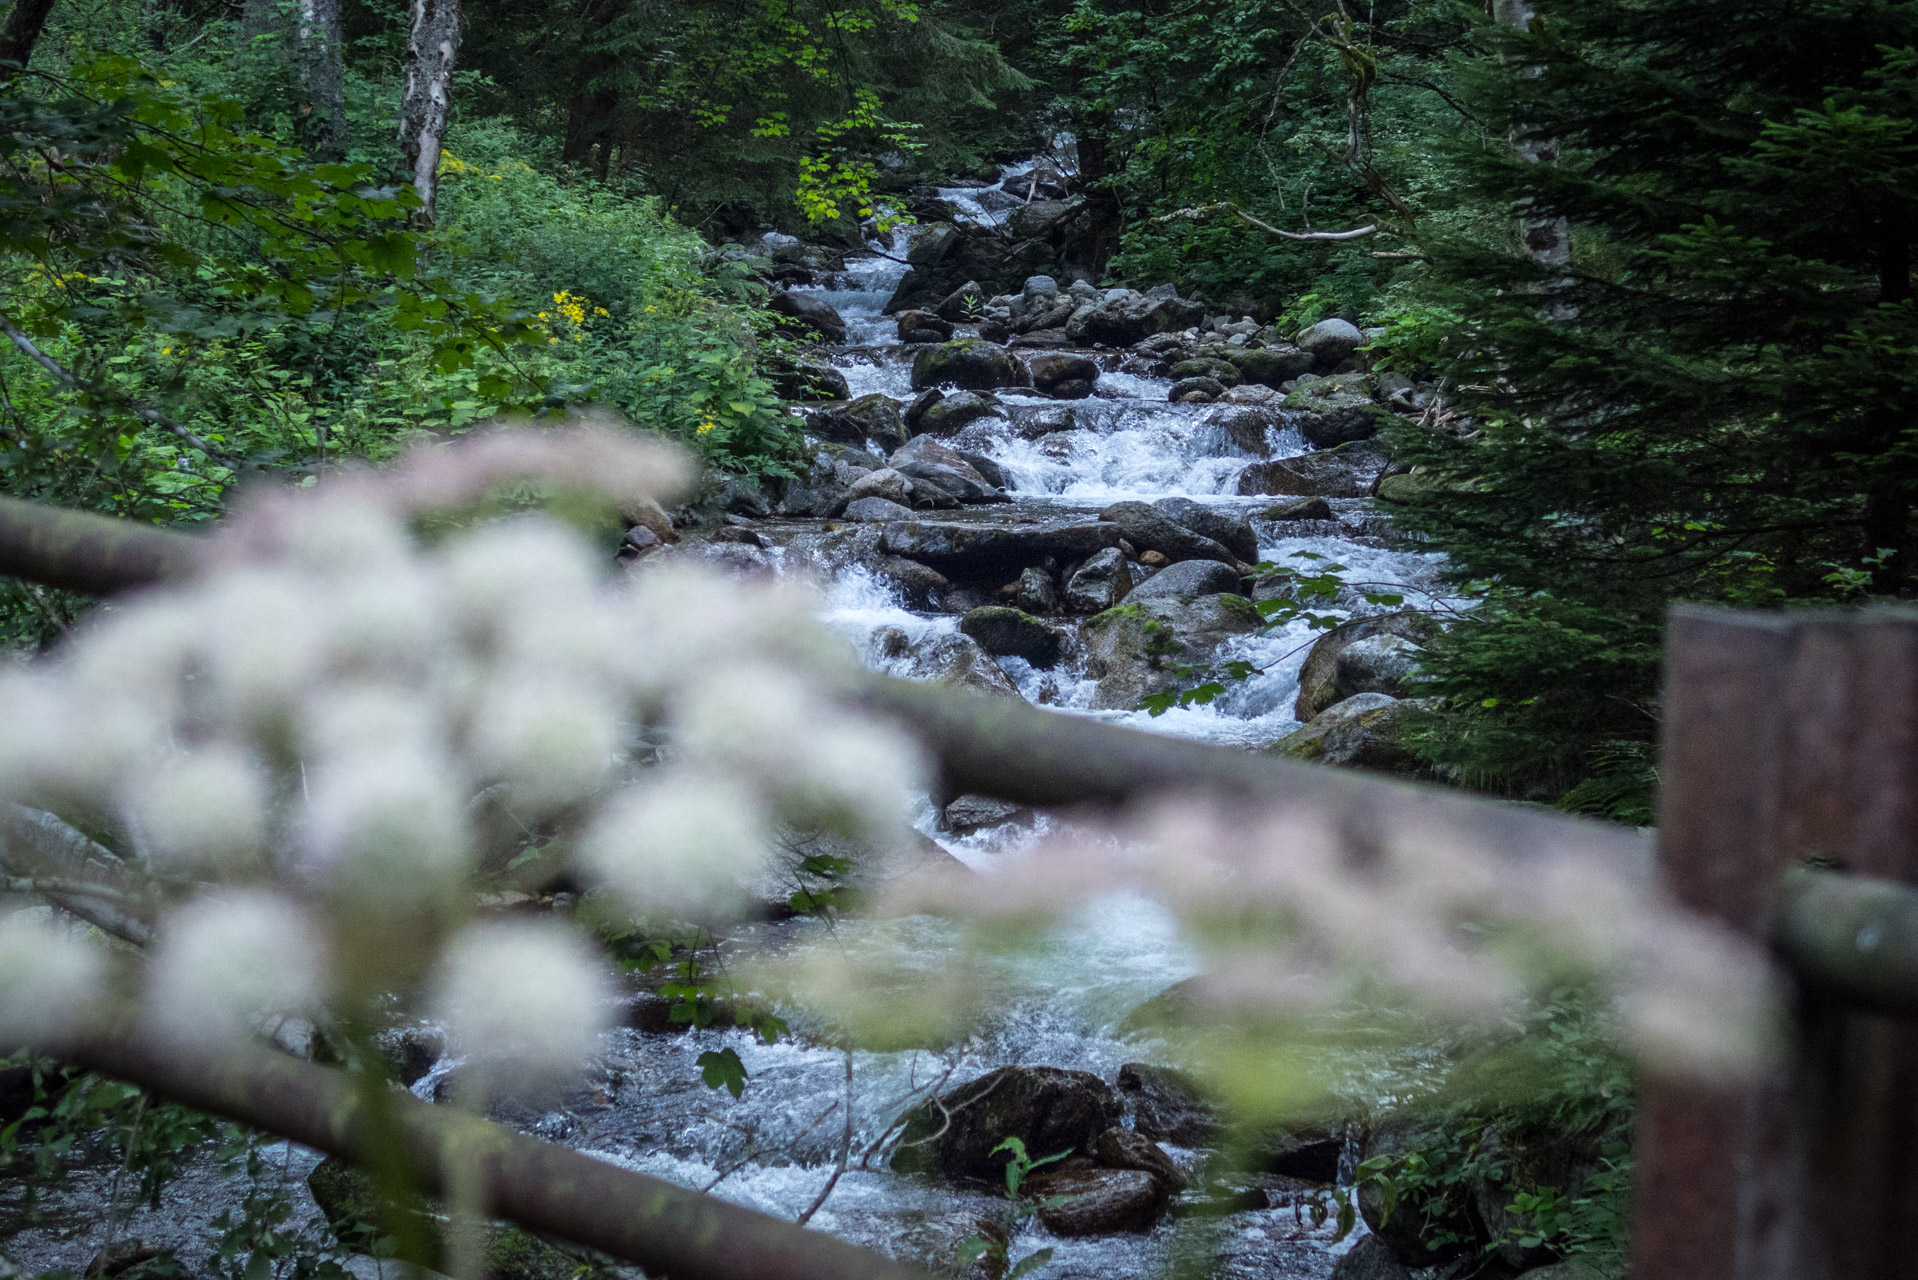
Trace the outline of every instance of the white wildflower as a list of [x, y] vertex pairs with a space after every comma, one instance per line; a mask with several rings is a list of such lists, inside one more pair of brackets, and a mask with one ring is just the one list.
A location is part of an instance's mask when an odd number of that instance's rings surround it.
[[101, 951], [69, 929], [54, 926], [36, 909], [0, 916], [0, 1042], [12, 1048], [24, 1045], [50, 1045], [83, 1018], [103, 991], [107, 965]]
[[474, 528], [452, 540], [444, 555], [444, 569], [452, 601], [470, 625], [490, 629], [517, 610], [559, 607], [589, 595], [599, 574], [595, 562], [601, 560], [585, 535], [551, 517], [526, 516]]
[[564, 1083], [596, 1049], [599, 1035], [609, 1027], [613, 993], [601, 967], [576, 934], [556, 925], [523, 921], [486, 924], [468, 929], [452, 941], [441, 958], [432, 1009], [489, 1091], [503, 1085], [535, 1090]]
[[539, 671], [509, 670], [497, 674], [481, 698], [473, 720], [470, 746], [480, 773], [486, 779], [508, 782], [515, 802], [539, 808], [568, 803], [589, 794], [604, 780], [621, 742], [620, 718], [605, 693], [583, 682]]
[[812, 750], [812, 731], [833, 715], [795, 674], [760, 662], [747, 666], [710, 668], [692, 678], [674, 702], [675, 745], [686, 757], [719, 771], [752, 778], [761, 786], [776, 792], [794, 787]]
[[158, 857], [204, 866], [233, 866], [259, 851], [265, 842], [269, 796], [266, 778], [258, 763], [230, 744], [217, 744], [173, 753], [134, 775], [126, 790], [121, 809], [147, 849]]
[[179, 598], [142, 599], [130, 607], [101, 607], [89, 619], [70, 652], [68, 669], [79, 684], [108, 697], [140, 699], [150, 702], [162, 716], [173, 717], [179, 710], [182, 683], [198, 649], [201, 632], [189, 603]]
[[446, 739], [446, 725], [436, 694], [439, 681], [424, 685], [375, 682], [346, 682], [315, 687], [302, 702], [296, 717], [296, 739], [299, 750], [316, 764], [328, 759], [385, 750], [430, 750]]
[[401, 518], [371, 502], [322, 496], [299, 505], [296, 530], [285, 542], [283, 556], [287, 562], [331, 576], [351, 578], [401, 567], [413, 555], [413, 541]]
[[78, 684], [69, 673], [19, 670], [0, 677], [0, 788], [15, 793], [43, 789], [90, 800], [107, 798], [136, 760], [156, 749], [165, 727], [155, 708], [142, 700], [101, 694]]
[[450, 882], [467, 870], [473, 836], [464, 813], [465, 795], [450, 764], [430, 750], [398, 747], [333, 759], [309, 770], [303, 844], [312, 870], [335, 889], [366, 902], [402, 907], [430, 905], [444, 894]]
[[155, 1030], [168, 1038], [189, 1043], [204, 1037], [242, 1033], [259, 1016], [309, 1012], [318, 1007], [328, 987], [326, 952], [318, 934], [300, 907], [261, 890], [241, 890], [196, 899], [171, 914], [162, 924], [148, 967], [145, 1013]]
[[657, 770], [613, 799], [597, 818], [581, 845], [580, 860], [588, 873], [604, 881], [617, 896], [637, 911], [670, 914], [692, 914], [737, 905], [749, 876], [764, 865], [772, 837], [762, 802], [752, 790], [728, 779], [676, 766]]
[[325, 598], [325, 660], [330, 670], [341, 672], [430, 670], [437, 662], [451, 639], [440, 578], [408, 563], [382, 565], [333, 588]]
[[282, 569], [251, 568], [222, 574], [208, 583], [193, 604], [203, 630], [209, 684], [206, 691], [211, 708], [233, 725], [250, 725], [285, 711], [318, 676], [326, 623], [323, 585]]
[[793, 800], [795, 816], [846, 824], [859, 831], [875, 835], [904, 820], [912, 793], [925, 790], [928, 767], [922, 747], [905, 735], [882, 725], [847, 716], [830, 716], [816, 725], [806, 752], [798, 759]]
[[716, 664], [774, 664], [822, 672], [851, 668], [850, 648], [813, 617], [814, 596], [793, 584], [743, 584], [700, 565], [664, 565], [637, 576], [619, 603], [627, 619], [624, 672], [636, 694], [652, 699], [669, 695], [692, 673], [709, 670]]

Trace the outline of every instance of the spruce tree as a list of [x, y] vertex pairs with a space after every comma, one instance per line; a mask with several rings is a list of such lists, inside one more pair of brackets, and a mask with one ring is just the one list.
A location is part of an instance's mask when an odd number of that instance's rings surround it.
[[[1910, 595], [1918, 569], [1912, 505], [1918, 496], [1918, 315], [1911, 295], [1912, 237], [1918, 230], [1918, 5], [1865, 0], [1548, 0], [1526, 31], [1486, 24], [1459, 78], [1485, 135], [1457, 157], [1470, 185], [1509, 216], [1510, 238], [1435, 245], [1428, 307], [1393, 336], [1400, 360], [1435, 359], [1450, 377], [1470, 425], [1457, 433], [1403, 430], [1398, 443], [1427, 476], [1404, 506], [1404, 522], [1449, 554], [1455, 575], [1483, 599], [1472, 619], [1435, 644], [1426, 670], [1450, 711], [1429, 733], [1428, 754], [1478, 784], [1641, 817], [1655, 725], [1658, 634], [1665, 607], [1676, 599], [1770, 606]], [[1524, 253], [1516, 228], [1558, 216], [1570, 221], [1573, 251], [1569, 268]], [[1555, 161], [1529, 160], [1548, 141]]]

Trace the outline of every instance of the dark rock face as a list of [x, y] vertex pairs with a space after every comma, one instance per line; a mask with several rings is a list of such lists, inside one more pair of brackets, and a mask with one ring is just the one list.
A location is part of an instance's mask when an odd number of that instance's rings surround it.
[[1267, 406], [1227, 402], [1207, 415], [1205, 422], [1222, 430], [1235, 446], [1258, 457], [1268, 457], [1272, 446], [1267, 432], [1280, 421], [1279, 414]]
[[1187, 1182], [1185, 1175], [1167, 1153], [1149, 1138], [1134, 1131], [1114, 1126], [1100, 1135], [1094, 1147], [1094, 1156], [1102, 1166], [1115, 1169], [1131, 1169], [1149, 1173], [1161, 1179], [1171, 1190], [1183, 1189]]
[[962, 339], [921, 350], [913, 361], [911, 384], [915, 391], [937, 386], [952, 386], [970, 390], [988, 390], [1018, 385], [1019, 373], [1014, 360], [1003, 347], [974, 339]]
[[1163, 1180], [1148, 1172], [1133, 1170], [1091, 1169], [1038, 1175], [1029, 1180], [1034, 1196], [1067, 1198], [1064, 1203], [1041, 1206], [1040, 1221], [1055, 1235], [1071, 1237], [1147, 1231], [1162, 1217], [1169, 1200], [1169, 1191]]
[[910, 344], [942, 343], [951, 339], [955, 330], [953, 324], [933, 312], [915, 309], [901, 312], [898, 317], [897, 334], [900, 341]]
[[830, 517], [842, 510], [850, 487], [867, 472], [879, 469], [879, 461], [862, 450], [839, 444], [825, 443], [817, 447], [805, 473], [785, 480], [777, 510], [781, 515]]
[[1003, 407], [999, 399], [988, 392], [956, 391], [948, 392], [933, 388], [927, 390], [914, 400], [906, 415], [906, 425], [912, 433], [944, 438], [954, 434], [976, 421], [1002, 414]]
[[1145, 502], [1125, 501], [1112, 504], [1100, 512], [1100, 519], [1117, 525], [1123, 538], [1140, 551], [1156, 550], [1172, 561], [1199, 559], [1215, 560], [1230, 565], [1237, 564], [1237, 557], [1223, 545], [1169, 519]]
[[947, 295], [934, 310], [941, 319], [954, 323], [964, 322], [983, 312], [988, 296], [978, 282], [969, 280]]
[[774, 370], [771, 379], [774, 389], [785, 400], [801, 403], [850, 399], [850, 388], [842, 372], [823, 361], [800, 361], [790, 368]]
[[1022, 571], [1017, 583], [1014, 600], [1017, 607], [1030, 613], [1047, 614], [1056, 612], [1062, 603], [1059, 587], [1052, 574], [1040, 567], [1031, 567]]
[[885, 552], [933, 566], [953, 577], [1009, 579], [1024, 568], [1043, 565], [1049, 557], [1064, 562], [1081, 560], [1107, 548], [1116, 548], [1120, 536], [1117, 526], [1102, 522], [1025, 526], [987, 526], [952, 523], [918, 522], [887, 529], [883, 542]]
[[1382, 693], [1361, 693], [1334, 704], [1306, 725], [1267, 749], [1270, 753], [1302, 761], [1409, 774], [1419, 768], [1418, 756], [1404, 743], [1405, 713], [1425, 704], [1401, 700]]
[[1098, 613], [1114, 608], [1128, 593], [1132, 584], [1128, 566], [1123, 553], [1115, 546], [1119, 536], [1116, 526], [1108, 524], [1102, 526], [1112, 530], [1113, 544], [1089, 557], [1068, 579], [1064, 594], [1064, 604], [1068, 611], [1079, 614]]
[[1235, 367], [1245, 383], [1256, 384], [1276, 389], [1285, 383], [1311, 373], [1316, 363], [1315, 357], [1310, 353], [1293, 348], [1273, 348], [1269, 347], [1233, 352], [1226, 357]]
[[1395, 1259], [1389, 1247], [1377, 1235], [1367, 1235], [1359, 1240], [1346, 1254], [1339, 1258], [1331, 1273], [1331, 1280], [1411, 1280], [1411, 1273]]
[[1270, 1172], [1310, 1182], [1330, 1184], [1338, 1182], [1340, 1161], [1345, 1147], [1345, 1134], [1338, 1128], [1322, 1126], [1316, 1129], [1272, 1131], [1260, 1141], [1257, 1156], [1263, 1167]]
[[1121, 1066], [1117, 1082], [1122, 1097], [1134, 1118], [1134, 1132], [1143, 1137], [1185, 1147], [1209, 1146], [1218, 1133], [1217, 1117], [1192, 1078], [1175, 1069], [1130, 1062]]
[[978, 794], [967, 794], [958, 797], [947, 804], [942, 812], [942, 824], [946, 830], [959, 835], [963, 835], [1015, 821], [1030, 822], [1031, 811], [1017, 804]]
[[1153, 509], [1173, 522], [1219, 543], [1243, 562], [1255, 563], [1259, 557], [1257, 536], [1249, 521], [1214, 509], [1188, 498], [1173, 497], [1159, 499], [1152, 504]]
[[1293, 419], [1308, 442], [1321, 450], [1373, 437], [1389, 417], [1389, 413], [1372, 401], [1364, 374], [1346, 374], [1303, 380], [1285, 399], [1282, 406], [1293, 413]]
[[1087, 621], [1080, 635], [1087, 652], [1086, 674], [1098, 680], [1092, 704], [1101, 709], [1135, 709], [1145, 697], [1177, 688], [1181, 681], [1172, 668], [1210, 662], [1227, 639], [1256, 630], [1263, 621], [1250, 601], [1240, 595], [1220, 594], [1189, 599], [1128, 601]]
[[1325, 497], [1308, 497], [1277, 505], [1260, 513], [1260, 518], [1271, 521], [1331, 520], [1336, 518], [1335, 513]]
[[1236, 491], [1242, 495], [1357, 497], [1368, 495], [1390, 463], [1386, 454], [1374, 441], [1366, 440], [1296, 457], [1251, 464], [1240, 474]]
[[912, 647], [907, 655], [910, 678], [1022, 701], [1023, 697], [995, 661], [971, 637], [949, 633], [929, 637]]
[[1034, 389], [1057, 399], [1081, 399], [1089, 396], [1099, 376], [1098, 366], [1088, 357], [1063, 353], [1049, 353], [1032, 357], [1026, 361]]
[[1178, 362], [1171, 367], [1168, 376], [1177, 381], [1192, 378], [1207, 377], [1219, 382], [1224, 389], [1238, 386], [1242, 377], [1237, 368], [1229, 361], [1207, 357], [1201, 357]]
[[882, 394], [871, 394], [840, 405], [828, 406], [807, 414], [806, 425], [807, 432], [826, 440], [862, 447], [868, 440], [889, 451], [898, 448], [906, 442], [908, 435], [898, 402]]
[[786, 327], [810, 332], [827, 343], [844, 343], [847, 333], [845, 322], [832, 307], [816, 295], [783, 290], [774, 294], [768, 303], [768, 308], [781, 318]]
[[[970, 456], [944, 446], [930, 436], [918, 436], [894, 452], [888, 461], [890, 467], [913, 482], [914, 505], [927, 506], [1005, 502], [1011, 500], [994, 482], [979, 471]], [[935, 495], [942, 492], [951, 499], [951, 503], [937, 502]]]
[[1187, 377], [1174, 383], [1168, 392], [1168, 401], [1175, 403], [1188, 402], [1209, 402], [1217, 399], [1225, 393], [1226, 387], [1214, 378], [1203, 376]]
[[1241, 579], [1237, 571], [1220, 562], [1209, 560], [1192, 560], [1169, 565], [1134, 587], [1127, 598], [1133, 601], [1190, 599], [1198, 596], [1241, 592]]
[[1307, 722], [1335, 703], [1361, 690], [1340, 691], [1337, 681], [1338, 660], [1344, 651], [1360, 641], [1383, 636], [1397, 637], [1415, 644], [1427, 638], [1438, 628], [1438, 624], [1425, 615], [1409, 611], [1356, 621], [1324, 634], [1315, 641], [1300, 671], [1300, 688], [1294, 706], [1294, 717]]
[[914, 513], [910, 508], [888, 499], [875, 496], [869, 496], [850, 500], [842, 513], [844, 519], [863, 522], [882, 522], [912, 519]]
[[1007, 1066], [957, 1087], [915, 1110], [907, 1120], [891, 1167], [902, 1172], [935, 1172], [951, 1178], [1002, 1179], [1007, 1153], [991, 1154], [1008, 1137], [1019, 1137], [1034, 1159], [1072, 1151], [1089, 1152], [1099, 1135], [1117, 1120], [1122, 1109], [1111, 1087], [1093, 1073], [1034, 1066]]
[[1064, 639], [1062, 633], [1033, 616], [1016, 609], [997, 606], [985, 606], [968, 611], [959, 622], [960, 633], [972, 637], [987, 652], [996, 656], [1018, 656], [1038, 667], [1050, 667], [1059, 659]]

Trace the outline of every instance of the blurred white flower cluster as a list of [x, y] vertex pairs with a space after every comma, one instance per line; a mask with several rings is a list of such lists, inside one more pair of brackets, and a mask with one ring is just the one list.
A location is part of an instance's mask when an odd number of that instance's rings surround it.
[[[807, 594], [663, 564], [630, 575], [584, 532], [545, 513], [475, 516], [475, 506], [507, 486], [534, 484], [623, 509], [673, 495], [684, 477], [678, 457], [614, 433], [524, 431], [469, 438], [381, 474], [333, 477], [318, 492], [276, 495], [246, 507], [210, 540], [199, 577], [101, 610], [59, 655], [0, 674], [0, 800], [55, 810], [119, 852], [165, 902], [140, 1004], [158, 1033], [190, 1039], [241, 1032], [265, 1013], [294, 1014], [411, 992], [479, 1065], [536, 1077], [576, 1066], [609, 1016], [610, 992], [585, 942], [554, 923], [471, 923], [475, 873], [496, 871], [535, 837], [634, 913], [683, 916], [728, 907], [768, 854], [779, 821], [880, 836], [903, 821], [909, 793], [923, 785], [920, 753], [897, 732], [845, 712], [829, 697], [851, 656], [813, 621]], [[0, 922], [0, 1037], [45, 1040], [101, 993], [106, 968], [68, 934], [15, 917]]]

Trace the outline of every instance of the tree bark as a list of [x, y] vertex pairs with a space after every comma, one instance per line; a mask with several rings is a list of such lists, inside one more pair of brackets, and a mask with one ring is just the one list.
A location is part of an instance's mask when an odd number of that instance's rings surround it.
[[97, 594], [113, 593], [189, 576], [199, 564], [201, 545], [195, 538], [147, 525], [0, 496], [0, 573], [59, 588]]
[[1112, 121], [1107, 114], [1084, 112], [1075, 119], [1076, 145], [1080, 183], [1087, 203], [1088, 227], [1083, 241], [1088, 265], [1095, 280], [1103, 275], [1107, 266], [1120, 247], [1123, 230], [1123, 208], [1112, 184], [1124, 167], [1114, 159], [1109, 134]]
[[0, 85], [8, 82], [27, 66], [53, 6], [53, 0], [13, 0], [5, 21], [0, 27]]
[[445, 135], [450, 119], [450, 84], [460, 40], [461, 15], [458, 0], [412, 0], [409, 38], [404, 60], [404, 83], [399, 136], [403, 165], [422, 204], [415, 221], [428, 228], [435, 223], [438, 169]]
[[128, 1027], [98, 1030], [52, 1050], [67, 1062], [132, 1082], [188, 1106], [275, 1133], [360, 1165], [371, 1163], [396, 1142], [432, 1191], [442, 1191], [450, 1163], [479, 1184], [486, 1212], [606, 1253], [672, 1280], [929, 1280], [926, 1274], [844, 1241], [509, 1130], [453, 1108], [432, 1106], [382, 1084], [370, 1099], [365, 1080], [248, 1043], [212, 1047], [164, 1042]]
[[600, 81], [617, 67], [617, 60], [605, 47], [610, 28], [625, 15], [627, 0], [588, 0], [578, 19], [586, 28], [575, 65], [568, 105], [568, 117], [561, 158], [563, 163], [584, 166], [592, 164], [603, 181], [609, 175], [614, 144], [611, 127], [620, 96]]
[[[1522, 212], [1520, 219], [1520, 238], [1526, 253], [1542, 266], [1563, 271], [1569, 268], [1571, 261], [1571, 242], [1569, 220], [1561, 216], [1538, 216]], [[1495, 21], [1520, 31], [1527, 31], [1537, 10], [1530, 0], [1494, 0], [1493, 10]], [[1521, 127], [1512, 144], [1516, 153], [1527, 162], [1548, 165], [1556, 162], [1556, 139], [1529, 138]], [[1569, 319], [1572, 314], [1570, 304], [1560, 301], [1547, 304], [1547, 315], [1553, 319]], [[1535, 65], [1521, 68], [1520, 74], [1528, 78], [1536, 77], [1540, 71]], [[1563, 287], [1563, 277], [1547, 286], [1548, 293]]]
[[297, 47], [301, 80], [311, 113], [306, 131], [311, 154], [326, 161], [343, 158], [347, 143], [344, 92], [343, 42], [340, 0], [298, 0]]

